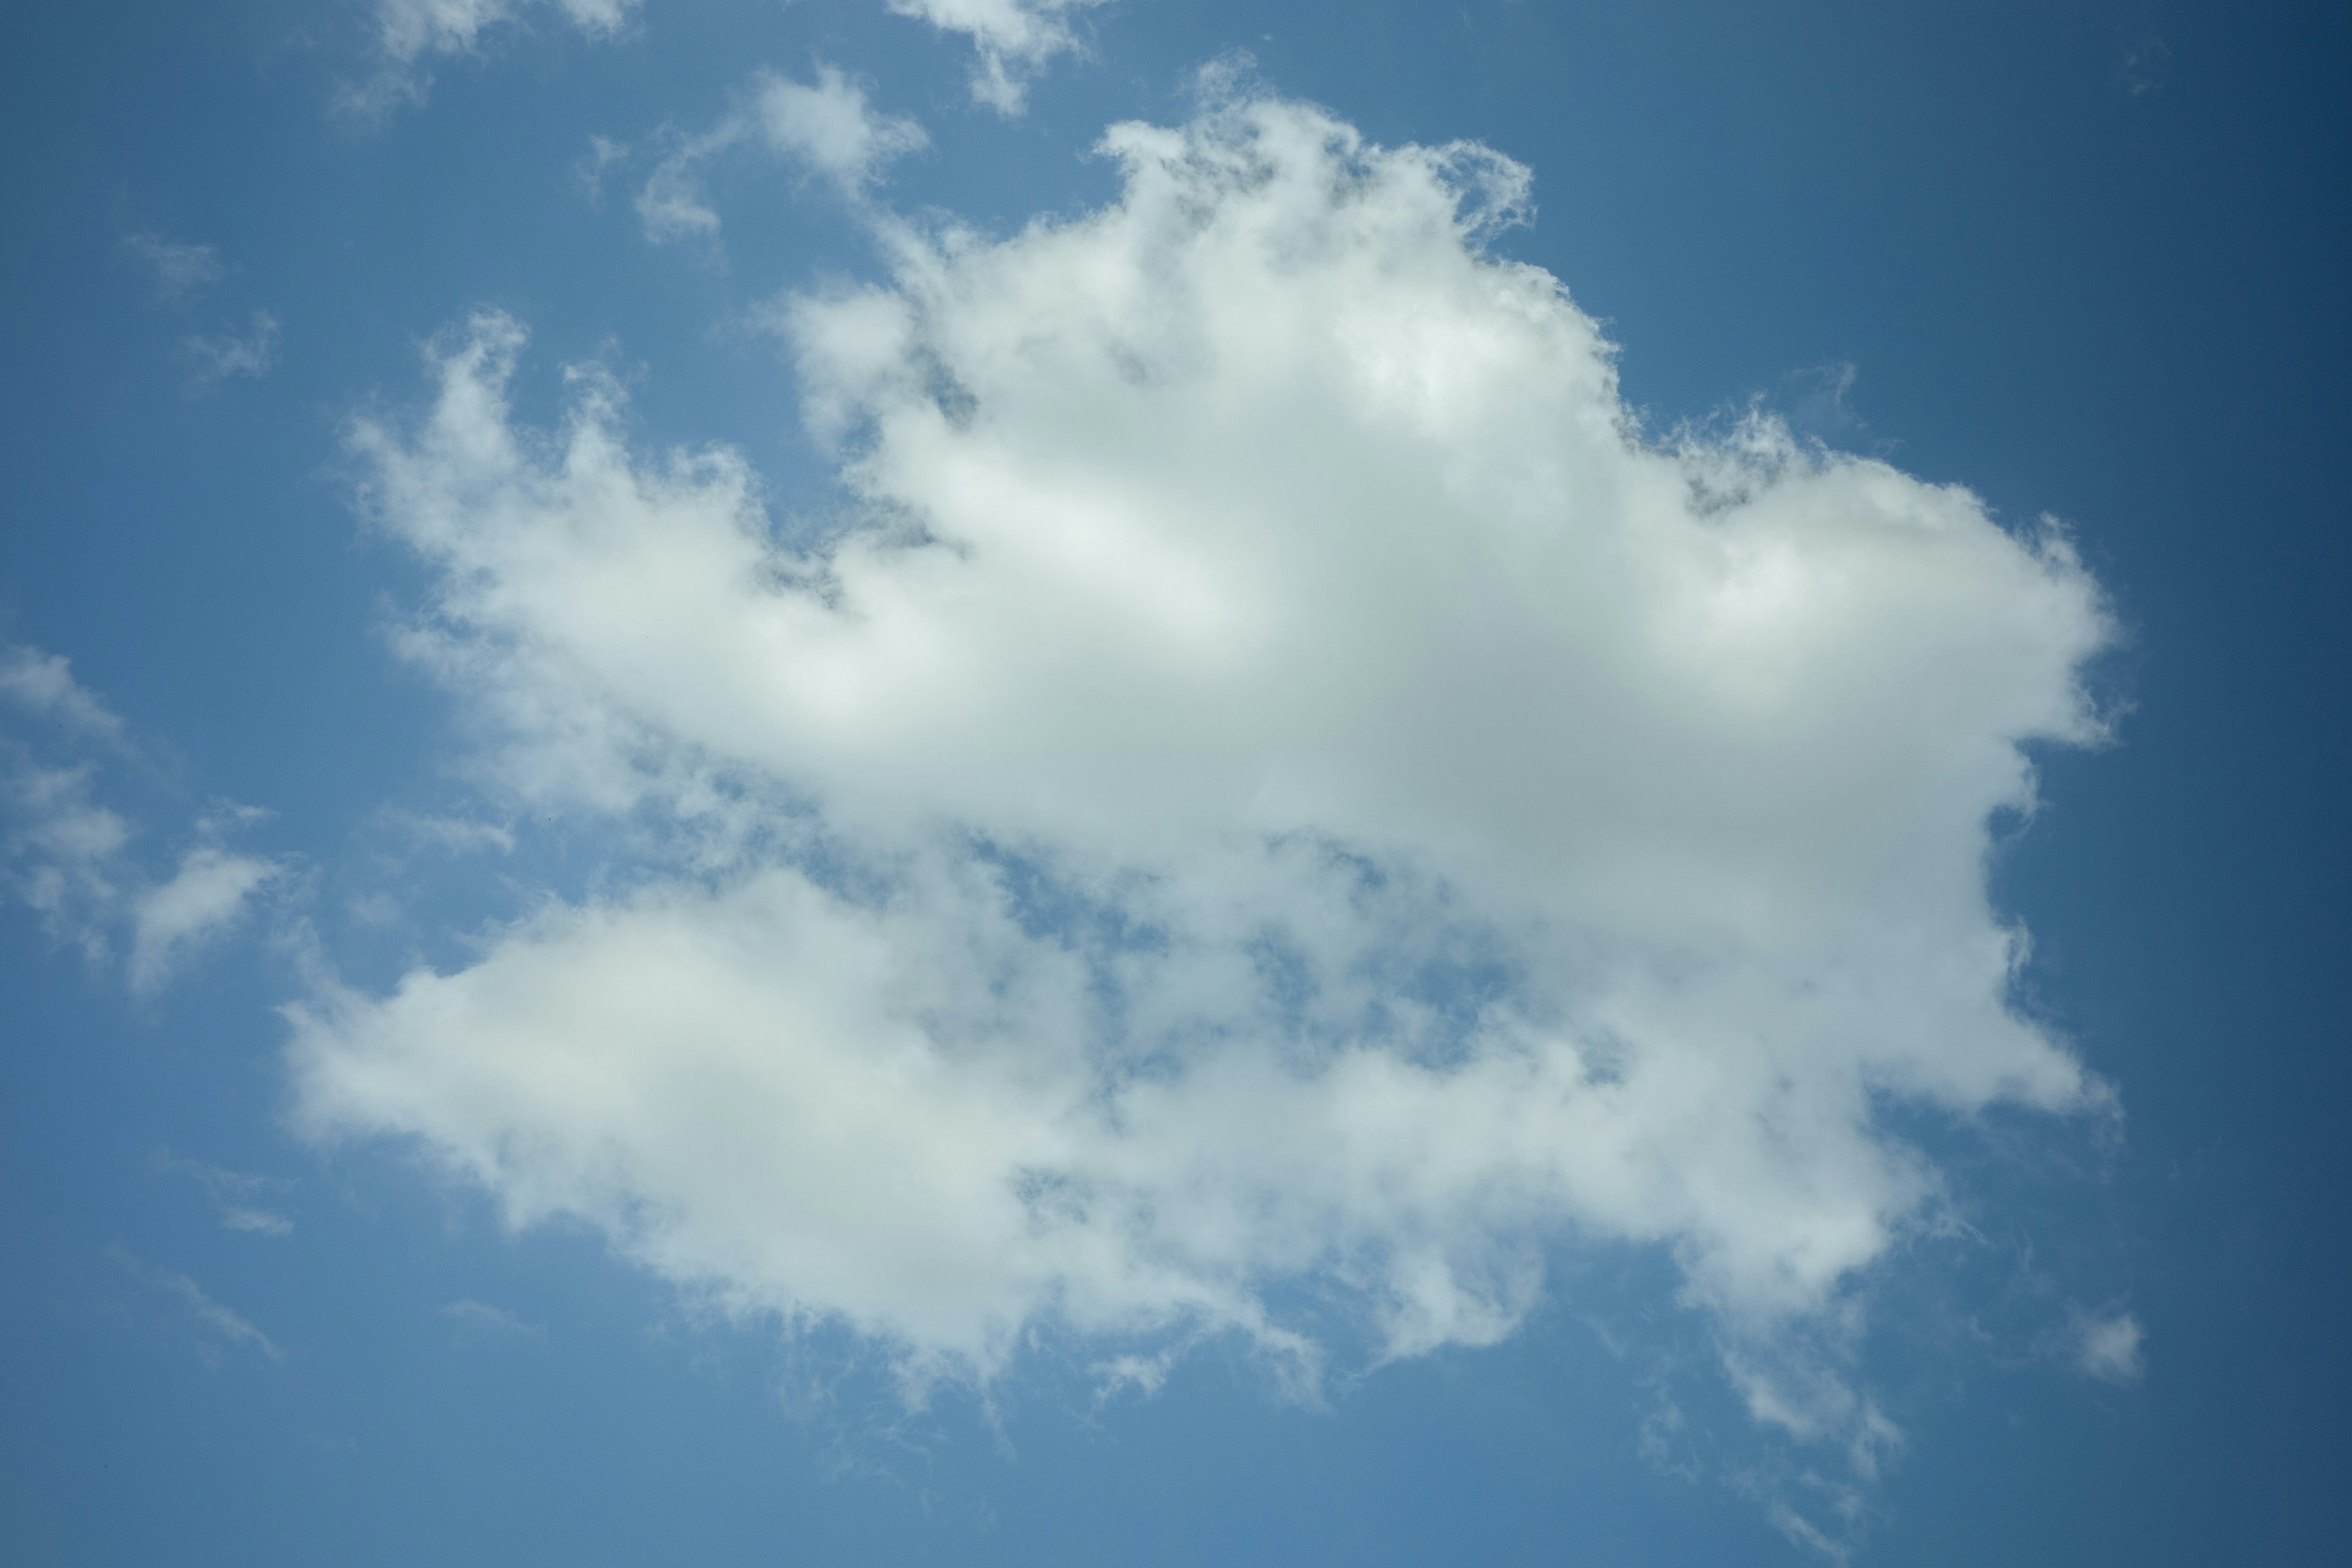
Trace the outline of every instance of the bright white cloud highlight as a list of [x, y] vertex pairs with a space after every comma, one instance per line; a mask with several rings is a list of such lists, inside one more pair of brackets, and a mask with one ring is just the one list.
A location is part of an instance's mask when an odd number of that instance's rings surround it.
[[1024, 111], [1028, 85], [1043, 66], [1055, 56], [1082, 48], [1074, 26], [1075, 16], [1104, 0], [887, 0], [891, 12], [926, 21], [942, 30], [970, 37], [977, 54], [971, 85], [974, 98], [1009, 117]]
[[757, 72], [731, 111], [709, 132], [679, 139], [649, 177], [635, 203], [648, 238], [657, 241], [718, 235], [721, 220], [703, 192], [703, 170], [715, 156], [739, 147], [754, 146], [827, 181], [847, 198], [859, 199], [888, 163], [928, 144], [927, 132], [910, 118], [877, 113], [869, 103], [866, 85], [828, 64], [819, 63], [814, 83], [802, 83], [766, 68]]
[[1486, 255], [1481, 238], [1524, 210], [1528, 172], [1480, 146], [1377, 148], [1318, 110], [1212, 85], [1196, 120], [1108, 134], [1125, 187], [1109, 207], [999, 239], [879, 220], [888, 278], [779, 306], [816, 431], [841, 445], [847, 516], [821, 549], [787, 549], [733, 453], [632, 454], [618, 388], [585, 371], [559, 437], [515, 427], [506, 401], [523, 331], [486, 314], [435, 347], [436, 401], [414, 429], [356, 426], [372, 514], [437, 573], [437, 591], [402, 641], [505, 737], [492, 762], [516, 798], [652, 851], [593, 898], [546, 903], [459, 973], [412, 972], [389, 996], [328, 988], [290, 1013], [300, 1120], [314, 1136], [398, 1134], [497, 1197], [513, 1224], [583, 1216], [646, 1268], [743, 1312], [841, 1321], [895, 1347], [911, 1373], [991, 1376], [1036, 1332], [1081, 1335], [1131, 1376], [1196, 1332], [1235, 1331], [1310, 1379], [1322, 1341], [1281, 1304], [1289, 1285], [1353, 1305], [1382, 1356], [1501, 1338], [1538, 1295], [1546, 1250], [1567, 1242], [1669, 1248], [1759, 1415], [1874, 1456], [1895, 1437], [1868, 1402], [1793, 1352], [1940, 1196], [1937, 1172], [1877, 1123], [1882, 1097], [1964, 1115], [2000, 1102], [2064, 1112], [2105, 1104], [2103, 1089], [2009, 998], [2024, 937], [1987, 904], [1988, 816], [2033, 805], [2029, 744], [2097, 739], [2080, 671], [2110, 635], [2098, 591], [2057, 533], [2005, 531], [1969, 492], [1800, 445], [1766, 420], [1721, 439], [1645, 440], [1618, 395], [1612, 347], [1547, 273]]

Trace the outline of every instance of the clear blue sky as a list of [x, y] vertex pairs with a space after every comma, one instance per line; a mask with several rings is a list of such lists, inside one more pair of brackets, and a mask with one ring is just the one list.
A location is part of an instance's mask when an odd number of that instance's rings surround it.
[[244, 0], [13, 8], [0, 23], [0, 1556], [86, 1564], [2305, 1563], [2342, 1552], [2347, 1374], [2351, 548], [2345, 501], [2349, 27], [2321, 7], [1166, 4], [1166, 0]]

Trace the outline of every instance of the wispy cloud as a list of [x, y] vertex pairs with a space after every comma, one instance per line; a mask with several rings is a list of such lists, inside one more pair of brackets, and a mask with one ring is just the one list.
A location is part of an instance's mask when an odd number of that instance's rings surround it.
[[67, 658], [22, 646], [0, 650], [0, 694], [24, 710], [83, 735], [120, 742], [123, 734], [122, 721], [101, 700], [74, 679]]
[[1057, 55], [1084, 51], [1077, 27], [1077, 17], [1106, 0], [888, 0], [890, 11], [971, 38], [977, 55], [971, 87], [976, 100], [1010, 118], [1024, 111], [1028, 87], [1041, 69]]
[[198, 363], [197, 384], [213, 384], [238, 375], [257, 378], [267, 375], [277, 364], [280, 331], [276, 316], [264, 309], [253, 311], [248, 332], [241, 337], [231, 334], [191, 335], [184, 340], [184, 346]]
[[199, 1342], [199, 1352], [210, 1364], [218, 1364], [223, 1348], [248, 1348], [273, 1363], [283, 1362], [286, 1352], [266, 1333], [240, 1313], [214, 1299], [194, 1279], [184, 1274], [144, 1263], [119, 1246], [112, 1251], [118, 1265], [147, 1286], [176, 1300], [196, 1326], [211, 1338]]
[[703, 171], [715, 157], [734, 148], [751, 147], [796, 164], [852, 199], [861, 197], [889, 163], [928, 145], [927, 132], [910, 118], [877, 112], [869, 101], [867, 85], [832, 66], [819, 63], [814, 82], [803, 83], [766, 68], [756, 73], [732, 110], [709, 131], [676, 138], [638, 194], [635, 205], [647, 237], [656, 241], [716, 237], [721, 224], [703, 188]]
[[230, 1171], [205, 1163], [176, 1157], [168, 1150], [159, 1150], [154, 1159], [157, 1170], [190, 1177], [200, 1184], [215, 1205], [221, 1225], [229, 1230], [277, 1237], [290, 1235], [294, 1227], [290, 1218], [261, 1205], [264, 1199], [291, 1192], [296, 1184], [292, 1179]]
[[2121, 67], [2121, 75], [2126, 91], [2132, 98], [2142, 98], [2159, 91], [2169, 80], [2173, 52], [2162, 37], [2150, 34], [2136, 46], [2125, 52]]
[[406, 839], [413, 846], [455, 856], [491, 853], [512, 854], [517, 842], [510, 826], [467, 817], [389, 809], [378, 814], [375, 821], [383, 828]]
[[446, 1303], [441, 1310], [444, 1316], [470, 1328], [493, 1333], [539, 1340], [547, 1338], [544, 1325], [530, 1323], [506, 1310], [473, 1299], [459, 1299]]
[[247, 913], [251, 896], [279, 875], [281, 868], [270, 860], [230, 852], [215, 845], [201, 845], [186, 852], [172, 879], [147, 889], [133, 897], [130, 912], [133, 937], [127, 973], [133, 992], [143, 994], [154, 993], [185, 958], [210, 939], [230, 928]]
[[1852, 1548], [1799, 1512], [1785, 1501], [1776, 1501], [1769, 1508], [1768, 1516], [1774, 1528], [1793, 1544], [1808, 1549], [1832, 1563], [1843, 1564], [1851, 1561]]
[[34, 910], [53, 941], [77, 947], [92, 964], [110, 963], [127, 937], [126, 976], [134, 994], [152, 997], [189, 957], [236, 926], [249, 911], [257, 896], [285, 876], [284, 862], [229, 849], [226, 839], [263, 814], [229, 805], [199, 815], [183, 830], [193, 838], [169, 876], [155, 877], [133, 847], [142, 830], [136, 817], [99, 799], [104, 762], [140, 760], [122, 722], [103, 701], [75, 681], [66, 659], [25, 647], [0, 652], [0, 880]]
[[2074, 1366], [2083, 1375], [2119, 1386], [2130, 1386], [2141, 1382], [2145, 1373], [2145, 1331], [2135, 1314], [2118, 1310], [2087, 1311], [2078, 1308], [2070, 1310], [2068, 1345]]
[[601, 135], [592, 135], [589, 139], [589, 151], [574, 163], [574, 172], [593, 204], [602, 205], [604, 175], [608, 168], [627, 159], [631, 153], [630, 145]]
[[151, 232], [130, 235], [123, 242], [123, 249], [149, 270], [159, 299], [166, 303], [180, 303], [194, 296], [226, 276], [227, 269], [213, 246], [168, 240]]
[[588, 37], [604, 38], [621, 33], [636, 7], [637, 0], [373, 0], [373, 45], [377, 62], [375, 72], [367, 81], [346, 89], [341, 100], [345, 110], [367, 115], [380, 114], [403, 100], [422, 100], [432, 83], [427, 63], [433, 59], [480, 56], [497, 33], [521, 30], [538, 15], [558, 15]]

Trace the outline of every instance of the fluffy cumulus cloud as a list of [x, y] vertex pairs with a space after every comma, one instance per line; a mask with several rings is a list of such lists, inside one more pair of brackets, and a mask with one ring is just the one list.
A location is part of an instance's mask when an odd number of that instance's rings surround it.
[[1024, 111], [1028, 84], [1039, 69], [1055, 56], [1080, 48], [1073, 19], [1104, 0], [887, 0], [891, 12], [926, 21], [938, 28], [969, 36], [977, 53], [971, 89], [977, 100], [1011, 117]]
[[249, 914], [255, 895], [284, 878], [288, 868], [278, 861], [230, 850], [223, 840], [263, 813], [227, 805], [198, 816], [174, 873], [158, 880], [132, 849], [141, 824], [100, 797], [106, 763], [128, 763], [135, 773], [144, 766], [120, 718], [73, 677], [66, 658], [22, 647], [0, 652], [0, 880], [37, 914], [51, 940], [79, 948], [93, 965], [110, 964], [128, 936], [124, 973], [133, 992], [145, 996], [160, 990], [184, 961], [231, 930]]
[[524, 331], [485, 314], [436, 344], [432, 406], [410, 426], [358, 425], [370, 512], [436, 574], [402, 645], [473, 705], [500, 790], [616, 847], [594, 891], [546, 900], [454, 973], [418, 968], [386, 994], [327, 986], [289, 1014], [300, 1120], [316, 1137], [395, 1135], [496, 1197], [513, 1224], [583, 1217], [645, 1268], [742, 1313], [849, 1324], [920, 1374], [988, 1378], [1042, 1335], [1139, 1378], [1200, 1334], [1237, 1334], [1304, 1381], [1341, 1335], [1391, 1358], [1509, 1334], [1563, 1244], [1665, 1249], [1759, 1415], [1875, 1454], [1894, 1437], [1869, 1403], [1790, 1350], [1849, 1314], [1854, 1283], [1944, 1200], [1937, 1171], [1880, 1122], [1887, 1103], [1964, 1116], [1999, 1102], [2063, 1113], [2102, 1104], [2104, 1090], [2011, 997], [2024, 937], [1987, 902], [1988, 817], [2032, 806], [2031, 745], [2097, 738], [2080, 674], [2110, 634], [2098, 590], [2056, 532], [2003, 529], [1971, 493], [1802, 445], [1763, 419], [1717, 438], [1648, 438], [1619, 398], [1612, 347], [1551, 276], [1485, 248], [1525, 208], [1528, 172], [1480, 146], [1378, 148], [1320, 110], [1214, 83], [1191, 123], [1109, 132], [1124, 189], [1108, 206], [1003, 237], [875, 219], [886, 276], [779, 305], [813, 432], [840, 454], [841, 515], [782, 527], [732, 452], [633, 452], [618, 388], [586, 370], [560, 433], [518, 428], [508, 404]]
[[[717, 236], [721, 222], [704, 192], [702, 172], [715, 157], [738, 148], [751, 147], [821, 177], [851, 200], [858, 200], [888, 163], [928, 144], [927, 132], [911, 118], [877, 112], [869, 102], [866, 84], [827, 64], [818, 63], [814, 82], [803, 83], [766, 68], [756, 73], [732, 110], [707, 132], [677, 138], [641, 190], [635, 203], [647, 237], [656, 241]], [[597, 175], [614, 155], [609, 143], [592, 143]]]

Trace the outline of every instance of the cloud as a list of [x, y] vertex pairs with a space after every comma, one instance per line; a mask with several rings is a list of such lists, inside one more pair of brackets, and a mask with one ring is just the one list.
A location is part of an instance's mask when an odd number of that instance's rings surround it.
[[250, 332], [243, 339], [231, 334], [189, 336], [184, 341], [185, 349], [199, 362], [198, 383], [216, 383], [240, 374], [260, 379], [276, 367], [280, 325], [270, 311], [257, 310], [252, 313]]
[[134, 993], [148, 994], [160, 988], [174, 968], [208, 942], [229, 930], [246, 915], [249, 898], [280, 873], [280, 867], [267, 859], [230, 853], [215, 846], [201, 845], [185, 854], [170, 881], [147, 889], [132, 900], [131, 913], [133, 939], [127, 974]]
[[442, 1310], [443, 1315], [459, 1323], [482, 1331], [541, 1340], [546, 1339], [546, 1329], [541, 1325], [530, 1323], [503, 1309], [471, 1299], [460, 1299], [447, 1303]]
[[373, 81], [344, 93], [344, 108], [366, 113], [379, 113], [403, 99], [422, 99], [431, 81], [421, 63], [435, 57], [479, 55], [488, 35], [526, 25], [535, 16], [555, 12], [590, 37], [611, 37], [621, 31], [636, 7], [636, 0], [375, 0], [373, 14], [374, 48], [382, 66]]
[[2070, 1337], [2073, 1363], [2083, 1375], [2125, 1387], [2136, 1384], [2144, 1377], [2144, 1330], [2136, 1316], [2126, 1311], [2086, 1312], [2077, 1309], [2070, 1312]]
[[154, 1162], [158, 1170], [189, 1176], [201, 1184], [217, 1210], [222, 1226], [230, 1230], [278, 1237], [292, 1234], [293, 1222], [281, 1214], [257, 1205], [257, 1200], [273, 1194], [289, 1192], [296, 1184], [291, 1179], [234, 1172], [202, 1162], [181, 1159], [165, 1150], [158, 1152]]
[[888, 0], [890, 11], [971, 37], [977, 53], [971, 85], [974, 98], [1009, 117], [1024, 112], [1028, 84], [1046, 62], [1061, 53], [1080, 51], [1082, 45], [1073, 26], [1073, 18], [1104, 0]]
[[397, 832], [416, 847], [435, 849], [445, 855], [462, 856], [494, 852], [502, 855], [512, 854], [517, 843], [510, 826], [463, 817], [389, 810], [379, 814], [378, 822], [383, 827]]
[[195, 843], [184, 852], [171, 878], [154, 880], [132, 853], [137, 822], [98, 798], [101, 768], [93, 748], [119, 759], [139, 760], [121, 721], [101, 700], [73, 679], [67, 659], [24, 647], [0, 653], [0, 719], [14, 714], [21, 722], [0, 728], [0, 878], [36, 912], [50, 940], [77, 947], [94, 966], [110, 962], [122, 933], [131, 939], [126, 975], [135, 994], [152, 995], [177, 965], [243, 918], [252, 896], [284, 875], [283, 862], [229, 851], [221, 840], [265, 814], [231, 805], [197, 816], [191, 826]]
[[630, 156], [631, 149], [628, 145], [600, 135], [590, 135], [589, 151], [574, 163], [574, 172], [593, 205], [602, 205], [604, 173], [611, 165], [625, 161]]
[[102, 962], [110, 952], [104, 927], [122, 898], [121, 856], [131, 837], [131, 827], [121, 816], [95, 803], [90, 793], [95, 764], [51, 768], [20, 760], [5, 782], [10, 826], [5, 841], [6, 859], [18, 894], [37, 915], [50, 939], [79, 947], [91, 963]]
[[869, 104], [866, 85], [828, 64], [818, 63], [814, 83], [802, 83], [766, 68], [757, 72], [731, 111], [708, 132], [678, 139], [643, 186], [635, 203], [648, 238], [657, 241], [717, 235], [721, 222], [702, 191], [702, 169], [714, 156], [740, 146], [753, 145], [828, 181], [845, 196], [858, 199], [889, 163], [928, 144], [927, 132], [909, 117], [877, 114]]
[[0, 652], [0, 694], [21, 708], [79, 733], [119, 742], [122, 732], [121, 721], [95, 696], [73, 679], [68, 659], [24, 646]]
[[[345, 108], [378, 113], [403, 99], [421, 99], [430, 83], [422, 63], [435, 57], [478, 55], [489, 35], [523, 26], [534, 16], [554, 11], [591, 37], [609, 38], [622, 32], [637, 7], [637, 0], [375, 0], [373, 48], [383, 65], [374, 80], [345, 93]], [[1010, 117], [1024, 112], [1028, 84], [1057, 55], [1083, 51], [1074, 18], [1106, 0], [887, 0], [890, 11], [971, 38], [976, 53], [971, 86], [974, 98]]]
[[1833, 1563], [1842, 1564], [1851, 1560], [1851, 1548], [1805, 1518], [1786, 1503], [1775, 1501], [1769, 1510], [1769, 1521], [1793, 1544], [1809, 1549]]
[[554, 10], [585, 33], [604, 37], [619, 31], [635, 7], [635, 0], [378, 0], [375, 14], [378, 49], [389, 58], [404, 63], [433, 54], [464, 54], [477, 52], [483, 35], [500, 26], [517, 24], [535, 11]]
[[814, 84], [803, 84], [765, 70], [754, 78], [753, 108], [767, 145], [780, 155], [789, 157], [848, 191], [864, 187], [886, 163], [925, 146], [929, 138], [919, 123], [906, 117], [877, 115], [868, 103], [866, 86], [830, 65], [819, 63]]
[[518, 428], [508, 406], [524, 331], [485, 313], [436, 342], [434, 401], [412, 426], [354, 424], [367, 511], [435, 575], [400, 647], [463, 696], [496, 744], [483, 761], [513, 802], [610, 856], [593, 892], [543, 901], [453, 973], [418, 968], [383, 995], [326, 983], [288, 1013], [299, 1122], [312, 1138], [398, 1137], [496, 1198], [513, 1226], [584, 1218], [643, 1268], [746, 1316], [843, 1322], [893, 1350], [910, 1379], [996, 1376], [1041, 1336], [1135, 1367], [1210, 1332], [1237, 1335], [1303, 1386], [1355, 1335], [1373, 1361], [1504, 1338], [1538, 1299], [1552, 1248], [1640, 1246], [1670, 1254], [1758, 1417], [1874, 1460], [1896, 1437], [1837, 1359], [1866, 1272], [1938, 1211], [1944, 1178], [1882, 1115], [2102, 1109], [2108, 1094], [2011, 995], [2026, 938], [1987, 900], [1988, 817], [2033, 806], [2030, 746], [2100, 739], [2081, 671], [2111, 635], [2099, 591], [2057, 531], [2004, 530], [1970, 493], [1801, 442], [1760, 415], [1717, 436], [1645, 437], [1618, 395], [1613, 348], [1549, 275], [1483, 248], [1527, 207], [1528, 172], [1479, 145], [1378, 147], [1315, 108], [1244, 91], [1225, 74], [1188, 124], [1113, 128], [1118, 199], [1002, 238], [872, 216], [888, 276], [779, 305], [813, 429], [839, 450], [845, 512], [819, 544], [788, 544], [736, 453], [631, 451], [621, 390], [586, 369], [560, 434]]
[[226, 275], [226, 269], [212, 246], [166, 240], [150, 232], [130, 235], [123, 242], [125, 250], [152, 272], [158, 295], [165, 303], [176, 303], [200, 292]]
[[2135, 99], [2160, 90], [2170, 79], [2171, 49], [2160, 37], [2150, 33], [2137, 46], [2125, 52], [2121, 64], [2120, 73], [2127, 93]]
[[[249, 1347], [275, 1363], [284, 1360], [284, 1352], [271, 1338], [241, 1314], [213, 1299], [193, 1279], [182, 1273], [144, 1264], [119, 1247], [113, 1254], [118, 1264], [145, 1284], [177, 1300], [199, 1326], [229, 1345]], [[200, 1347], [208, 1363], [216, 1365], [220, 1358], [219, 1347], [207, 1342]]]
[[122, 722], [100, 699], [74, 679], [66, 658], [20, 646], [0, 654], [0, 714], [19, 721], [0, 730], [0, 802], [5, 802], [5, 836], [0, 838], [0, 863], [18, 896], [36, 912], [50, 940], [79, 947], [91, 963], [102, 962], [110, 951], [105, 928], [124, 898], [124, 850], [133, 832], [124, 816], [97, 802], [93, 788], [100, 768], [87, 750], [118, 751], [123, 741]]

